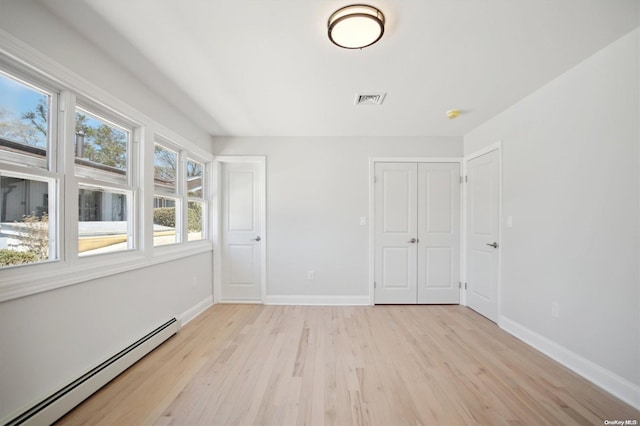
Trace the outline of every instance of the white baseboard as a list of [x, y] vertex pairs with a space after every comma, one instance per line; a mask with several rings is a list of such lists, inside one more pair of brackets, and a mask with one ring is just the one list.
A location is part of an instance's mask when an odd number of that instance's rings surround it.
[[368, 296], [332, 296], [286, 295], [269, 295], [265, 297], [264, 305], [296, 305], [319, 306], [356, 306], [371, 305], [370, 300]]
[[539, 334], [504, 316], [500, 316], [498, 324], [504, 330], [560, 363], [635, 408], [640, 410], [640, 386], [634, 384], [614, 373], [577, 354]]
[[209, 294], [209, 296], [190, 308], [188, 309], [177, 317], [180, 321], [181, 327], [182, 327], [195, 318], [211, 306], [213, 305], [213, 296]]
[[77, 377], [69, 380], [68, 384], [33, 402], [20, 410], [0, 420], [0, 424], [7, 425], [21, 425], [32, 426], [52, 424], [116, 377], [143, 357], [179, 331], [179, 323], [172, 318], [171, 320], [151, 331], [140, 339]]

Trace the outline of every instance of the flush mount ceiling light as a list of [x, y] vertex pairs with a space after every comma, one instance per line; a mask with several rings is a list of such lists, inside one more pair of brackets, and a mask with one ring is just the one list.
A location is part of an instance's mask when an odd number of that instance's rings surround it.
[[375, 43], [382, 37], [384, 30], [385, 18], [381, 11], [374, 7], [368, 5], [356, 4], [344, 7], [338, 10], [331, 15], [328, 21], [328, 38], [335, 44], [340, 47], [348, 49], [361, 49]]

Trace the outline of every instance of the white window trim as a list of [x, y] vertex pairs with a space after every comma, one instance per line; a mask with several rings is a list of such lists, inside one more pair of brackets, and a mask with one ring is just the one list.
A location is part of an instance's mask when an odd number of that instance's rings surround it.
[[[50, 212], [50, 217], [57, 212], [59, 259], [26, 265], [18, 265], [0, 269], [0, 302], [35, 294], [157, 264], [212, 251], [213, 247], [211, 231], [212, 211], [210, 207], [212, 194], [209, 190], [203, 195], [207, 214], [205, 240], [153, 248], [152, 221], [153, 175], [153, 162], [149, 155], [149, 147], [153, 153], [154, 135], [158, 134], [175, 143], [183, 154], [202, 163], [205, 168], [205, 188], [211, 188], [213, 155], [135, 109], [106, 91], [74, 73], [0, 28], [0, 66], [19, 77], [29, 77], [27, 81], [43, 82], [44, 87], [58, 91], [58, 111], [53, 112], [50, 132], [64, 142], [64, 135], [75, 131], [75, 113], [76, 97], [82, 100], [80, 106], [87, 108], [113, 112], [116, 117], [125, 117], [133, 121], [139, 127], [133, 135], [131, 153], [137, 150], [135, 157], [139, 167], [129, 167], [129, 175], [133, 186], [139, 185], [139, 190], [133, 191], [133, 202], [138, 210], [131, 219], [139, 224], [135, 244], [138, 250], [116, 252], [98, 256], [77, 257], [77, 185], [87, 181], [74, 175], [74, 153], [63, 143], [58, 143], [57, 147], [49, 145], [50, 171], [35, 167], [26, 169], [0, 159], [0, 167], [8, 171], [55, 180], [61, 195], [51, 196], [57, 204], [56, 212]], [[141, 142], [145, 148], [145, 153], [140, 148]]]

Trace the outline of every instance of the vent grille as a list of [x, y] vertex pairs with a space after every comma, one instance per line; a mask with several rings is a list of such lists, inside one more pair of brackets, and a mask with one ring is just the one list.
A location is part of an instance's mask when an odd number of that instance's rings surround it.
[[355, 101], [355, 105], [380, 105], [383, 103], [386, 93], [380, 92], [375, 93], [356, 94]]

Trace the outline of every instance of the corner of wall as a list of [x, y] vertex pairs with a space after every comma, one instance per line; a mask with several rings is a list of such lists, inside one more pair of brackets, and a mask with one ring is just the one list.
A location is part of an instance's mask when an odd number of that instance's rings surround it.
[[209, 295], [204, 299], [177, 316], [177, 318], [180, 322], [180, 326], [183, 327], [191, 321], [201, 314], [207, 309], [213, 305], [213, 295]]
[[504, 316], [499, 317], [498, 326], [520, 340], [531, 346], [615, 396], [625, 402], [640, 410], [640, 386], [634, 384], [620, 376], [592, 362], [576, 353], [512, 320]]

